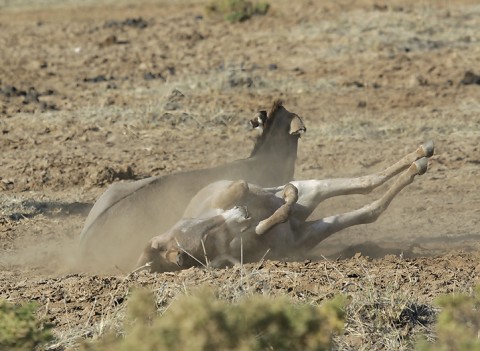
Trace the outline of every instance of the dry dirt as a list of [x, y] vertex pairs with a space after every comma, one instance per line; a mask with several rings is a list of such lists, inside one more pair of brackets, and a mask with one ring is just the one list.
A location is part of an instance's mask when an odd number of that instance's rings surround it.
[[[129, 287], [150, 285], [165, 292], [167, 300], [187, 287], [204, 283], [217, 286], [231, 285], [318, 301], [339, 292], [351, 292], [371, 285], [379, 289], [398, 289], [427, 304], [440, 294], [467, 290], [478, 282], [480, 255], [480, 148], [480, 66], [480, 7], [476, 1], [327, 1], [273, 1], [270, 14], [234, 25], [205, 16], [203, 1], [107, 2], [95, 5], [91, 2], [15, 1], [0, 2], [0, 289], [0, 297], [15, 302], [35, 300], [40, 304], [39, 314], [55, 324], [57, 335], [67, 339], [73, 335], [92, 336], [124, 303]], [[268, 107], [275, 98], [282, 98], [286, 107], [304, 118], [308, 133], [300, 140], [296, 179], [358, 176], [383, 169], [427, 139], [434, 139], [437, 148], [428, 172], [401, 193], [376, 223], [351, 228], [329, 238], [307, 256], [314, 261], [286, 263], [272, 262], [245, 267], [249, 273], [243, 277], [238, 268], [210, 271], [195, 269], [173, 274], [150, 275], [143, 273], [124, 279], [128, 271], [113, 276], [80, 272], [74, 265], [75, 244], [91, 205], [110, 183], [214, 165], [248, 156], [255, 136], [245, 125], [256, 110]], [[385, 186], [368, 195], [332, 199], [321, 205], [315, 216], [319, 217], [359, 207], [384, 193]]]

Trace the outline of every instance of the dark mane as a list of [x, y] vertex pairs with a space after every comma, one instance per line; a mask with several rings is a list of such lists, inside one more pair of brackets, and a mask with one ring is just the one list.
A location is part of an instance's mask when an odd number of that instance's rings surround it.
[[250, 155], [250, 157], [252, 157], [256, 154], [263, 144], [266, 138], [270, 131], [270, 127], [275, 119], [276, 113], [279, 109], [283, 107], [283, 101], [280, 99], [276, 99], [273, 103], [271, 108], [267, 116], [267, 118], [264, 124], [262, 134], [258, 136], [253, 149]]
[[277, 111], [279, 108], [283, 107], [283, 101], [280, 99], [276, 99], [273, 103], [271, 108], [268, 114], [268, 118], [272, 117]]

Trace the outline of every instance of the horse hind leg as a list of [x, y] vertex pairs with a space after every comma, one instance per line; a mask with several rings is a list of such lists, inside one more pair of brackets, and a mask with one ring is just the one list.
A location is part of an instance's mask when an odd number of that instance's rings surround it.
[[214, 208], [222, 209], [226, 210], [231, 208], [235, 205], [242, 201], [249, 192], [249, 186], [247, 182], [243, 180], [239, 180], [233, 182], [223, 191], [218, 195], [214, 199], [212, 204]]
[[335, 196], [355, 194], [365, 194], [370, 192], [381, 185], [408, 168], [414, 162], [424, 157], [428, 158], [432, 156], [434, 152], [434, 145], [433, 141], [429, 141], [419, 146], [415, 151], [408, 154], [403, 157], [397, 162], [381, 171], [364, 176], [353, 178], [338, 178], [319, 180], [313, 180], [297, 181], [291, 182], [298, 188], [300, 196], [298, 200], [299, 206], [294, 210], [294, 214], [300, 219], [305, 220], [315, 209], [324, 200]]
[[299, 251], [309, 250], [323, 240], [335, 233], [350, 226], [371, 223], [377, 220], [380, 215], [384, 212], [395, 197], [400, 191], [413, 182], [415, 176], [424, 174], [428, 168], [428, 157], [422, 157], [411, 164], [409, 168], [397, 178], [395, 182], [381, 198], [359, 209], [341, 214], [332, 216], [319, 220], [311, 221], [307, 222], [297, 231], [298, 235], [296, 247]]

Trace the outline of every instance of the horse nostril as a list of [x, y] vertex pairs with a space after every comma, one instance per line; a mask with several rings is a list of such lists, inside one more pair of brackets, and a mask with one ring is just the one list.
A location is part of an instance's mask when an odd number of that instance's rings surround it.
[[241, 210], [241, 214], [244, 218], [248, 218], [249, 216], [248, 210], [246, 206], [238, 206], [238, 209]]

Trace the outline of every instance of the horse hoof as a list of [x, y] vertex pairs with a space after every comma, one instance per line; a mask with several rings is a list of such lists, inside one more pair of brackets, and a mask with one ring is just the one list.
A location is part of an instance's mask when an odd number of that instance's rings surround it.
[[427, 157], [423, 157], [416, 161], [414, 163], [417, 169], [417, 174], [420, 175], [424, 174], [427, 171], [428, 167], [428, 159]]
[[434, 152], [434, 142], [431, 140], [423, 144], [422, 147], [424, 151], [425, 155], [425, 157], [429, 157], [428, 158], [432, 156]]

